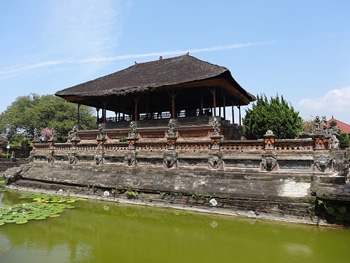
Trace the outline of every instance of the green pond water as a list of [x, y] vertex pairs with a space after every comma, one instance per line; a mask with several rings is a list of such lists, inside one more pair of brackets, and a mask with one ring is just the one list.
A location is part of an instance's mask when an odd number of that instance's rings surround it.
[[[74, 202], [75, 209], [68, 209], [55, 218], [50, 218], [39, 221], [34, 220], [22, 225], [6, 224], [0, 227], [0, 263], [81, 262], [162, 262], [166, 263], [177, 262], [279, 262], [334, 262], [350, 262], [350, 230], [290, 224], [195, 213], [182, 211], [125, 205], [107, 202], [87, 201]], [[19, 194], [14, 192], [0, 192], [0, 206], [28, 201], [19, 199]]]

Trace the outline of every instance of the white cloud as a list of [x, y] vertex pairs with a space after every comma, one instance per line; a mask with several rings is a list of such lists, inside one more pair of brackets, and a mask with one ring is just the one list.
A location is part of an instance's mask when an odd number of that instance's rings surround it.
[[73, 59], [61, 60], [47, 61], [25, 66], [20, 67], [8, 70], [4, 70], [0, 71], [0, 75], [4, 75], [16, 73], [37, 68], [44, 67], [55, 66], [63, 64], [78, 64], [97, 63], [101, 63], [121, 60], [135, 58], [139, 58], [159, 56], [164, 56], [177, 55], [184, 54], [188, 52], [193, 53], [214, 52], [215, 51], [235, 49], [270, 44], [274, 42], [257, 42], [253, 43], [241, 43], [225, 45], [221, 45], [210, 47], [185, 50], [162, 51], [139, 54], [133, 54], [114, 56], [96, 56], [90, 57], [83, 59]]
[[350, 87], [343, 87], [345, 88], [331, 90], [324, 95], [325, 96], [310, 99], [310, 98], [303, 99], [298, 103], [298, 107], [301, 113], [305, 115], [307, 113], [313, 116], [320, 115], [326, 115], [327, 117], [331, 117], [331, 115], [340, 120], [343, 118], [346, 123], [348, 121], [344, 119], [350, 119], [348, 115], [350, 107]]

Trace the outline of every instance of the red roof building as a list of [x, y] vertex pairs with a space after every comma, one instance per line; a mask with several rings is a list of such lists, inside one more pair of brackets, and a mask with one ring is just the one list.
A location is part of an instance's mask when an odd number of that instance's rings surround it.
[[332, 118], [331, 119], [327, 121], [327, 126], [330, 126], [330, 123], [334, 121], [336, 122], [339, 129], [339, 130], [348, 134], [350, 134], [350, 125], [340, 121], [336, 119], [332, 116]]

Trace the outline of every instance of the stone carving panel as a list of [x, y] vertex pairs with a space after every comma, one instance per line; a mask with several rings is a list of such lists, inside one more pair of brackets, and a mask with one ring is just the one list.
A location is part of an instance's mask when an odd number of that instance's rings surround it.
[[209, 153], [208, 162], [208, 164], [209, 168], [213, 169], [217, 169], [222, 168], [223, 164], [222, 155], [220, 152], [216, 152], [214, 153]]
[[104, 152], [96, 152], [94, 156], [94, 158], [96, 165], [104, 164], [103, 163], [104, 157]]
[[278, 165], [276, 153], [267, 153], [263, 155], [263, 158], [261, 164], [261, 170], [272, 171], [276, 170], [278, 169]]
[[325, 172], [329, 170], [331, 167], [331, 160], [328, 156], [322, 155], [315, 155], [314, 158], [314, 170], [317, 170], [321, 172]]
[[178, 152], [176, 151], [166, 151], [168, 152], [164, 152], [163, 157], [163, 162], [165, 167], [169, 168], [173, 168], [177, 167], [177, 162]]
[[128, 166], [135, 166], [136, 164], [136, 152], [134, 151], [129, 151], [125, 153], [124, 158], [125, 164]]
[[69, 152], [68, 155], [68, 160], [69, 164], [76, 164], [78, 162], [77, 153], [78, 152]]

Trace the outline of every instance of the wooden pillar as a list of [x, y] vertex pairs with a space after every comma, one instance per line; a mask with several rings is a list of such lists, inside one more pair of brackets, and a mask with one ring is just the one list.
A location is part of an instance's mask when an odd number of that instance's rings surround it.
[[134, 97], [135, 108], [134, 111], [134, 120], [137, 121], [138, 119], [138, 105], [139, 97]]
[[225, 105], [226, 99], [224, 95], [223, 97], [223, 117], [225, 121], [226, 119], [226, 103]]
[[203, 89], [201, 89], [201, 98], [200, 111], [200, 115], [203, 115]]
[[175, 91], [177, 92], [171, 91], [168, 92], [171, 98], [172, 109], [171, 116], [172, 118], [176, 118], [175, 105], [175, 99], [178, 94], [179, 90]]
[[106, 108], [103, 108], [102, 113], [102, 122], [105, 123], [106, 123]]
[[239, 126], [242, 126], [241, 113], [241, 106], [239, 105], [237, 106], [239, 110]]
[[232, 101], [232, 124], [234, 124], [234, 106]]
[[77, 123], [79, 127], [80, 124], [80, 105], [78, 102], [77, 113]]
[[210, 89], [210, 90], [213, 96], [213, 114], [212, 114], [215, 118], [216, 114], [216, 90], [217, 89], [214, 88]]
[[96, 122], [98, 125], [99, 121], [99, 110], [101, 109], [97, 108], [96, 109], [96, 118], [97, 120]]

